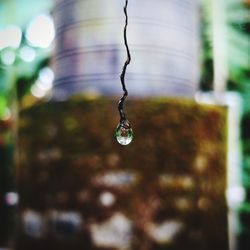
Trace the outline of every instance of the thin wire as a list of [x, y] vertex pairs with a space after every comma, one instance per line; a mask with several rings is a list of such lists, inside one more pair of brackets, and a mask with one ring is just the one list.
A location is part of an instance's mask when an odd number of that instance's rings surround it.
[[120, 121], [121, 123], [126, 120], [126, 116], [123, 108], [124, 106], [124, 102], [127, 96], [128, 96], [128, 92], [126, 88], [125, 81], [125, 76], [127, 67], [131, 60], [131, 57], [128, 45], [127, 38], [127, 33], [128, 17], [127, 12], [128, 0], [126, 0], [124, 8], [125, 20], [124, 33], [123, 31], [124, 37], [124, 41], [126, 49], [127, 54], [127, 58], [122, 69], [122, 74], [121, 72], [120, 78], [122, 86], [123, 91], [123, 95], [119, 101], [118, 105], [118, 109], [120, 116]]

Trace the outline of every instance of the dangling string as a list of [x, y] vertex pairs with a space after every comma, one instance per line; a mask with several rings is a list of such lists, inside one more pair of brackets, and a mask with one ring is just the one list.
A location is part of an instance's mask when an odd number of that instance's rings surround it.
[[128, 92], [125, 85], [125, 76], [127, 67], [131, 60], [130, 52], [129, 49], [127, 41], [127, 33], [128, 17], [127, 12], [128, 0], [126, 0], [125, 3], [124, 9], [125, 19], [124, 34], [123, 32], [124, 37], [124, 41], [127, 53], [127, 58], [122, 69], [122, 74], [121, 72], [120, 78], [122, 86], [123, 91], [123, 95], [119, 101], [118, 105], [118, 109], [120, 116], [120, 123], [121, 123], [126, 120], [126, 116], [124, 110], [124, 102], [127, 96], [128, 96]]
[[127, 53], [127, 58], [122, 69], [122, 74], [121, 72], [120, 78], [122, 86], [123, 91], [123, 95], [119, 101], [118, 105], [118, 109], [120, 116], [120, 121], [117, 127], [115, 132], [115, 136], [118, 142], [122, 145], [127, 145], [132, 141], [133, 137], [133, 131], [131, 126], [129, 122], [126, 118], [126, 116], [123, 108], [124, 106], [124, 102], [127, 96], [128, 96], [128, 92], [125, 85], [125, 76], [127, 67], [131, 60], [130, 52], [129, 49], [127, 41], [127, 33], [128, 17], [127, 12], [128, 0], [126, 0], [125, 3], [124, 9], [124, 13], [126, 18], [125, 20], [124, 33], [124, 41]]

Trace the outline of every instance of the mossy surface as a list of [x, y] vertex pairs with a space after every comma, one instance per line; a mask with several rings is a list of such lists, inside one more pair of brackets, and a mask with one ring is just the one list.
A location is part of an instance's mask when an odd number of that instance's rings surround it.
[[[161, 249], [228, 250], [227, 227], [227, 210], [225, 198], [226, 178], [226, 108], [222, 107], [201, 105], [188, 101], [164, 99], [135, 99], [126, 103], [126, 113], [134, 131], [134, 140], [129, 146], [120, 146], [113, 136], [119, 120], [116, 101], [112, 99], [100, 98], [92, 100], [84, 97], [60, 103], [43, 103], [20, 112], [19, 128], [19, 156], [18, 177], [21, 196], [20, 206], [22, 215], [28, 208], [48, 218], [48, 211], [75, 211], [80, 214], [84, 222], [79, 234], [75, 234], [71, 243], [67, 242], [67, 235], [62, 236], [69, 246], [62, 248], [61, 242], [47, 222], [42, 242], [46, 245], [46, 249], [117, 249], [118, 247], [97, 246], [91, 235], [91, 223], [103, 224], [115, 214], [121, 213], [132, 222], [132, 238], [127, 249]], [[150, 225], [159, 226], [172, 221], [180, 224], [180, 229], [171, 239], [159, 240], [150, 230]], [[22, 233], [18, 241], [19, 249], [35, 249], [36, 241], [26, 241], [28, 236]], [[110, 192], [116, 199], [112, 205], [106, 206], [100, 203], [100, 195], [104, 192]], [[115, 176], [117, 182], [107, 182], [107, 176]], [[118, 176], [124, 176], [121, 181]], [[79, 246], [89, 246], [85, 248]]]

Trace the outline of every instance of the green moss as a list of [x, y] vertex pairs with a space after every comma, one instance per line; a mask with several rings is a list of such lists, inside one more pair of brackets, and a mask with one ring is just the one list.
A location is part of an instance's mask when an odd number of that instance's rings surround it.
[[[135, 99], [126, 103], [126, 113], [134, 131], [134, 140], [126, 147], [119, 145], [114, 138], [114, 132], [119, 120], [116, 100], [105, 98], [91, 99], [80, 97], [61, 103], [44, 103], [22, 111], [20, 115], [19, 142], [20, 147], [19, 178], [19, 184], [21, 195], [21, 209], [28, 207], [45, 212], [50, 208], [60, 209], [78, 210], [86, 220], [101, 221], [108, 218], [116, 211], [121, 211], [133, 221], [135, 229], [135, 241], [146, 239], [152, 241], [147, 234], [140, 229], [142, 223], [160, 223], [170, 219], [181, 221], [185, 229], [168, 245], [174, 249], [211, 250], [227, 250], [227, 211], [225, 198], [226, 178], [226, 119], [227, 111], [225, 107], [199, 105], [191, 101], [160, 98], [148, 99]], [[124, 173], [124, 171], [132, 174], [134, 181], [130, 184], [119, 187], [101, 183], [98, 178], [110, 173]], [[98, 202], [99, 193], [107, 189], [114, 192], [117, 200], [116, 205], [109, 208], [102, 208]], [[81, 203], [77, 198], [77, 194], [82, 190], [88, 193], [88, 200]], [[62, 191], [67, 193], [72, 198], [62, 202], [59, 198]], [[154, 242], [152, 248], [158, 244]]]

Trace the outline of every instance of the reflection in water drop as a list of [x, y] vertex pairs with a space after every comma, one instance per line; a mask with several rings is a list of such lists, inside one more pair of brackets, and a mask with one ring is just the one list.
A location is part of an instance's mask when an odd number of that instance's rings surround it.
[[125, 121], [121, 121], [117, 127], [115, 133], [116, 138], [119, 144], [120, 143], [122, 145], [127, 145], [132, 141], [133, 137], [133, 131], [129, 122], [127, 121], [129, 120], [123, 120]]

